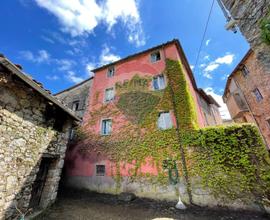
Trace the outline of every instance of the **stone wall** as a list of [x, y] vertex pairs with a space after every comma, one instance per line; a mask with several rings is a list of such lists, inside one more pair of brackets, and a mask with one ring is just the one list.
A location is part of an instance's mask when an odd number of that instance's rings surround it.
[[79, 106], [78, 110], [75, 111], [76, 116], [80, 117], [81, 119], [84, 115], [84, 113], [88, 106], [88, 99], [90, 90], [92, 83], [92, 79], [89, 79], [81, 83], [63, 91], [55, 95], [58, 99], [64, 103], [71, 109], [74, 102], [79, 102]]
[[234, 19], [235, 19], [240, 30], [244, 36], [247, 40], [251, 47], [255, 51], [257, 58], [261, 61], [266, 72], [270, 73], [270, 45], [267, 45], [261, 40], [260, 22], [261, 19], [267, 16], [270, 11], [270, 0], [222, 0], [225, 6], [229, 11]]
[[[42, 195], [40, 202], [40, 207], [45, 207], [52, 203], [56, 198], [61, 171], [63, 166], [68, 136], [68, 130], [71, 123], [68, 118], [63, 121], [63, 131], [54, 129], [55, 121], [53, 117], [46, 115], [49, 104], [44, 98], [32, 89], [28, 87], [20, 80], [0, 69], [0, 162], [0, 219], [8, 219], [16, 213], [15, 205], [24, 212], [28, 209], [31, 198], [32, 187], [42, 158], [47, 157], [52, 158], [53, 163], [51, 163], [49, 169]], [[59, 122], [57, 127], [59, 130]]]

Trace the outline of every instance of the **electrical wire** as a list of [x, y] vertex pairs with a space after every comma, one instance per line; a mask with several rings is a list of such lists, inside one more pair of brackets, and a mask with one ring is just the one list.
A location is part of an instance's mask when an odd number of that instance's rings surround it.
[[206, 24], [203, 35], [200, 45], [197, 55], [195, 64], [194, 69], [194, 73], [197, 67], [198, 63], [198, 62], [200, 55], [202, 47], [205, 37], [205, 35], [206, 35], [209, 23], [213, 9], [213, 8], [215, 1], [216, 0], [213, 0], [211, 6], [208, 16]]

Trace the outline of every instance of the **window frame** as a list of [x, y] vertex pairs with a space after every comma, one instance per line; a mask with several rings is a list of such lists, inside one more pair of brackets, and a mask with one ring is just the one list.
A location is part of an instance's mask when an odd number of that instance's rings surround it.
[[[159, 130], [166, 130], [170, 129], [174, 127], [172, 118], [171, 111], [161, 111], [161, 113], [160, 111], [158, 115], [157, 126]], [[171, 127], [162, 128], [159, 126], [159, 122], [161, 114], [165, 114], [168, 113], [169, 115]]]
[[[113, 130], [112, 127], [112, 122], [113, 122], [112, 118], [103, 118], [101, 119], [100, 130], [100, 134], [103, 136], [107, 136], [111, 135]], [[110, 133], [106, 134], [103, 133], [103, 121], [109, 121], [110, 119], [111, 123], [111, 129]]]
[[[167, 82], [165, 75], [162, 73], [154, 76], [153, 75], [152, 82], [152, 87], [153, 91], [160, 91], [165, 89], [167, 85], [166, 81]], [[160, 88], [160, 84], [160, 80], [159, 79], [162, 75], [164, 82], [164, 88]], [[158, 89], [155, 89], [154, 82], [154, 81], [156, 78], [158, 82], [157, 82], [158, 84], [159, 89], [158, 87]]]
[[[80, 100], [75, 100], [77, 101], [73, 101], [72, 104], [72, 111], [79, 111], [80, 104]], [[76, 106], [78, 107], [74, 109], [74, 105], [77, 104]]]
[[266, 121], [268, 127], [270, 130], [270, 118], [267, 118]]
[[[95, 172], [96, 176], [105, 176], [106, 174], [106, 165], [104, 164], [96, 164], [96, 165], [95, 169], [96, 167]], [[103, 167], [104, 169], [105, 170], [102, 169], [103, 172], [98, 172], [98, 167]]]
[[[260, 90], [257, 88], [256, 88], [252, 91], [255, 97], [257, 102], [260, 102], [264, 99], [262, 94]], [[260, 95], [260, 99], [257, 98], [259, 97], [255, 94], [259, 94]], [[256, 93], [257, 92], [259, 93]]]
[[[106, 88], [104, 91], [104, 103], [109, 103], [113, 101], [115, 97], [115, 88], [113, 87], [108, 87], [110, 88]], [[110, 100], [106, 100], [106, 91], [109, 90], [112, 89], [113, 93], [113, 98]]]
[[[150, 53], [150, 61], [151, 63], [155, 63], [161, 61], [162, 59], [160, 50], [157, 50]], [[152, 57], [155, 53], [156, 54], [159, 53], [159, 59], [154, 61], [153, 62]]]
[[246, 65], [243, 65], [241, 68], [241, 72], [244, 78], [245, 77], [246, 78], [249, 74], [250, 72]]
[[[115, 66], [111, 66], [107, 68], [107, 73], [106, 74], [107, 78], [112, 78], [115, 74]], [[109, 75], [110, 71], [110, 70], [114, 70], [113, 71], [112, 75]]]

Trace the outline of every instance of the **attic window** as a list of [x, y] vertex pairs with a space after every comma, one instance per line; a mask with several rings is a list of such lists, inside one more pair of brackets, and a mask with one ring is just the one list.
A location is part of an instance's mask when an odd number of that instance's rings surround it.
[[109, 77], [109, 78], [114, 76], [115, 70], [114, 66], [110, 67], [109, 67], [107, 71], [107, 77]]
[[161, 60], [161, 56], [159, 51], [158, 51], [151, 53], [151, 62], [153, 63], [158, 61]]
[[72, 110], [74, 111], [78, 111], [79, 109], [79, 101], [74, 101], [72, 104]]
[[242, 70], [241, 68], [242, 74], [245, 78], [248, 74], [249, 76], [249, 71], [247, 67], [244, 65], [243, 64]]

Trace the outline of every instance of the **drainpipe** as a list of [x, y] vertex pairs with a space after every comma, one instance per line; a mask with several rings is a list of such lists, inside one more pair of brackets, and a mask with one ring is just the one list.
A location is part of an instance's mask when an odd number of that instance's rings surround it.
[[237, 86], [241, 93], [244, 98], [246, 104], [250, 113], [251, 113], [252, 117], [256, 124], [258, 128], [260, 133], [265, 145], [267, 150], [269, 151], [268, 145], [264, 136], [263, 135], [262, 131], [256, 118], [252, 110], [251, 109], [251, 108], [246, 97], [242, 91], [242, 90], [236, 78], [234, 78], [234, 80]]

